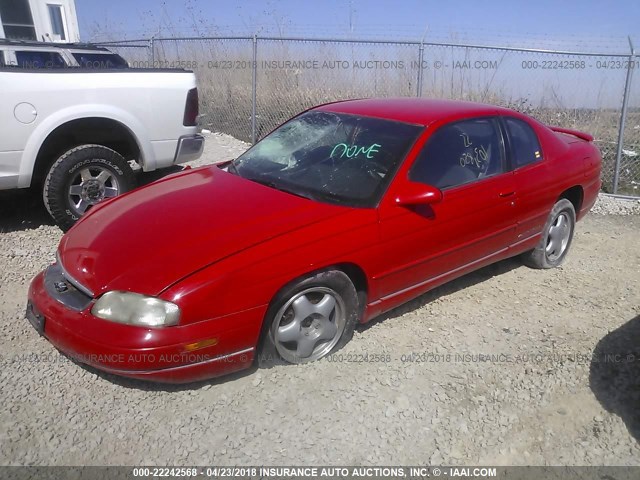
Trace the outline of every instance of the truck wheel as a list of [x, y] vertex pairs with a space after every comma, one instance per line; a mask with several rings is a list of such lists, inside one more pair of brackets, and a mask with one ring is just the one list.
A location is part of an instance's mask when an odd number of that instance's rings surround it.
[[568, 199], [560, 199], [554, 206], [550, 213], [542, 233], [541, 239], [537, 247], [533, 250], [523, 255], [523, 261], [528, 267], [539, 269], [546, 269], [559, 266], [564, 260], [569, 249], [572, 241], [575, 228], [576, 218], [575, 210], [573, 205]]
[[64, 232], [70, 229], [80, 217], [84, 214], [94, 205], [105, 199], [111, 198], [131, 190], [135, 185], [135, 175], [126, 160], [119, 154], [113, 150], [100, 145], [81, 145], [70, 150], [61, 156], [51, 167], [44, 182], [43, 195], [44, 203], [49, 213]]

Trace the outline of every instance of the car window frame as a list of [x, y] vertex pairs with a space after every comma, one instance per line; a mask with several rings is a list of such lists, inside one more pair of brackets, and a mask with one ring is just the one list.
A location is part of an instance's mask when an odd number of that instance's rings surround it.
[[[543, 164], [545, 162], [546, 158], [545, 152], [539, 135], [534, 127], [527, 121], [521, 118], [511, 115], [500, 115], [500, 121], [501, 127], [503, 130], [503, 136], [506, 142], [507, 159], [509, 171], [519, 171], [523, 169]], [[515, 159], [514, 146], [512, 141], [507, 123], [507, 118], [525, 123], [527, 126], [534, 134], [539, 146], [539, 150], [541, 154], [541, 159], [519, 166], [516, 165]]]
[[105, 67], [101, 69], [108, 70], [112, 70], [129, 69], [130, 67], [128, 62], [120, 55], [114, 52], [106, 51], [91, 51], [75, 49], [68, 51], [69, 57], [73, 59], [74, 63], [81, 68], [94, 68], [92, 67], [84, 67], [76, 57], [76, 55], [94, 55], [116, 57], [120, 59], [124, 62], [125, 66], [121, 67], [117, 67], [111, 68]]
[[[36, 47], [30, 48], [32, 47], [25, 47], [13, 49], [14, 56], [15, 62], [15, 66], [23, 70], [62, 70], [68, 67], [69, 63], [67, 58], [63, 51], [59, 49], [44, 49]], [[54, 68], [48, 67], [40, 68], [26, 67], [22, 67], [19, 65], [18, 54], [20, 53], [45, 53], [49, 54], [58, 55], [62, 62], [62, 66], [58, 66]]]
[[511, 171], [507, 156], [507, 146], [505, 136], [505, 127], [501, 121], [500, 115], [481, 115], [452, 120], [452, 121], [440, 125], [431, 132], [407, 171], [406, 180], [411, 181], [411, 173], [419, 160], [422, 153], [427, 149], [435, 134], [439, 132], [442, 128], [449, 127], [461, 123], [478, 120], [491, 120], [494, 125], [499, 138], [500, 151], [502, 155], [501, 162], [501, 171], [488, 176], [472, 180], [459, 184], [441, 188], [431, 185], [432, 186], [439, 189], [443, 192], [450, 191], [462, 187], [466, 187], [507, 174]]

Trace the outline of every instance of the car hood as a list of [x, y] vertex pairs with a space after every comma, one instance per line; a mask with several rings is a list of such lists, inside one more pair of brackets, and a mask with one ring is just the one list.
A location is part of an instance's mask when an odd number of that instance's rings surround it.
[[156, 295], [175, 283], [202, 268], [263, 242], [291, 231], [348, 212], [350, 208], [319, 203], [255, 183], [212, 166], [188, 171], [159, 181], [127, 194], [96, 208], [79, 222], [62, 238], [58, 251], [58, 258], [67, 274], [96, 296], [111, 290], [133, 291], [141, 294]]

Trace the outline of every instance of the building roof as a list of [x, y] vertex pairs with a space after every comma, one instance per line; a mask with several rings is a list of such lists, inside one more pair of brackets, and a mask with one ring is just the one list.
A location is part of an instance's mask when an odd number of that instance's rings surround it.
[[0, 38], [0, 46], [5, 45], [32, 47], [46, 47], [50, 48], [52, 47], [66, 49], [80, 49], [102, 51], [109, 51], [104, 47], [98, 46], [87, 43], [66, 43], [42, 42], [30, 40], [17, 40]]

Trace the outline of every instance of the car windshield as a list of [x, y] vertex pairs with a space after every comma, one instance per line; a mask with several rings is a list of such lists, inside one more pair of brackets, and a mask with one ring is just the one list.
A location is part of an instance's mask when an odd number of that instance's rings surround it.
[[301, 196], [315, 200], [357, 207], [372, 207], [376, 205], [399, 165], [421, 131], [421, 126], [383, 119], [319, 111], [310, 111], [292, 119], [278, 128], [229, 165], [228, 171], [250, 180]]

